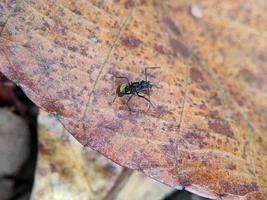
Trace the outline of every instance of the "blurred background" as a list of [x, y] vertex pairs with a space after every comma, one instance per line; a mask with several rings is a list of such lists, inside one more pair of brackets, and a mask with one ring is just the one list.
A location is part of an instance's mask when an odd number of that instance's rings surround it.
[[37, 200], [77, 200], [86, 200], [90, 199], [95, 200], [175, 200], [203, 200], [207, 199], [195, 195], [185, 191], [178, 191], [145, 176], [139, 172], [124, 168], [107, 159], [91, 149], [82, 147], [63, 127], [58, 120], [56, 115], [49, 114], [44, 111], [39, 110], [25, 95], [21, 89], [0, 74], [0, 200], [11, 199], [15, 199], [24, 200], [28, 199]]

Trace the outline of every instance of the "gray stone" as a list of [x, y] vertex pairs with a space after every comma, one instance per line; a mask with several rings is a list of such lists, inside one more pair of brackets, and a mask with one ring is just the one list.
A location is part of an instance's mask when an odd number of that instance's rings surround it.
[[13, 177], [16, 177], [16, 175], [21, 168], [25, 161], [28, 157], [30, 152], [29, 146], [30, 140], [30, 133], [27, 125], [24, 120], [9, 111], [4, 109], [0, 109], [0, 199], [2, 200], [9, 199], [9, 195], [12, 195], [13, 185], [14, 185], [14, 181]]

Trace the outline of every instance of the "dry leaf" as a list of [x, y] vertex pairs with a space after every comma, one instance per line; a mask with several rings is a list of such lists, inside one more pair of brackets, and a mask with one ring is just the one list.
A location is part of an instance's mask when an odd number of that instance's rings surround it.
[[[41, 111], [38, 119], [39, 127], [39, 151], [37, 169], [35, 179], [35, 184], [32, 195], [32, 200], [51, 200], [49, 199], [57, 200], [69, 198], [70, 199], [88, 200], [89, 199], [103, 199], [107, 200], [111, 197], [117, 197], [113, 199], [146, 199], [161, 199], [173, 190], [169, 187], [154, 181], [138, 172], [131, 173], [131, 170], [126, 170], [112, 162], [90, 149], [83, 148], [62, 126], [53, 116]], [[122, 182], [120, 190], [114, 190], [118, 185], [120, 180]], [[128, 179], [124, 174], [129, 174]]]
[[[0, 6], [0, 35], [0, 70], [10, 78], [18, 83], [35, 103], [49, 112], [57, 113], [62, 123], [83, 145], [88, 146], [100, 152], [107, 157], [124, 166], [143, 171], [147, 175], [178, 189], [184, 188], [195, 193], [212, 198], [233, 199], [265, 199], [267, 195], [267, 84], [266, 51], [267, 5], [266, 1], [238, 0], [234, 1], [174, 0], [165, 1], [155, 0], [93, 1], [77, 0], [27, 0], [23, 1], [1, 1]], [[147, 103], [140, 98], [134, 98], [130, 104], [134, 111], [131, 115], [126, 106], [127, 98], [119, 98], [111, 105], [117, 85], [123, 82], [115, 79], [114, 75], [127, 76], [131, 81], [144, 79], [143, 71], [147, 67], [161, 67], [149, 72], [149, 79], [155, 86], [151, 95], [155, 107], [146, 113]]]

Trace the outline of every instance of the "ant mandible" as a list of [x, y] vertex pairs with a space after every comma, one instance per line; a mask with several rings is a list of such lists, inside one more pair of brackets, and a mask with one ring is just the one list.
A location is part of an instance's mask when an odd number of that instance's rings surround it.
[[[151, 69], [160, 68], [158, 67], [147, 67], [149, 68], [145, 68], [145, 80], [143, 80], [136, 82], [130, 82], [128, 78], [127, 77], [119, 76], [114, 76], [117, 78], [126, 79], [127, 81], [127, 83], [118, 85], [116, 92], [116, 95], [112, 103], [114, 103], [115, 99], [118, 97], [122, 97], [127, 95], [131, 95], [128, 99], [126, 104], [127, 104], [128, 109], [131, 113], [132, 110], [129, 105], [129, 103], [131, 100], [133, 96], [137, 96], [146, 100], [149, 104], [147, 112], [149, 111], [150, 107], [150, 105], [153, 106], [150, 99], [150, 90], [153, 86], [147, 79], [147, 69]], [[148, 98], [139, 94], [139, 92], [143, 91], [146, 90], [148, 95]]]

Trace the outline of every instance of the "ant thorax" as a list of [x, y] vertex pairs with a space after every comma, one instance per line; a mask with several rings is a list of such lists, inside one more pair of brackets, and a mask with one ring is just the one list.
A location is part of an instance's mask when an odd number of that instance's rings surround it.
[[145, 89], [152, 88], [152, 86], [149, 81], [142, 81], [139, 83], [143, 86], [141, 87]]

